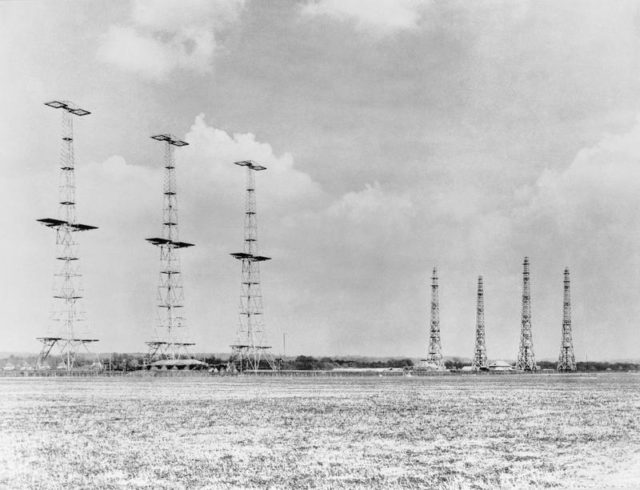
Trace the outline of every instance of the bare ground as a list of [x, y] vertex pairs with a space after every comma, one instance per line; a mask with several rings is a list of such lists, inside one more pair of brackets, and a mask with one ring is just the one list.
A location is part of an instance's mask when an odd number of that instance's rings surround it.
[[0, 486], [7, 488], [467, 488], [640, 488], [640, 376], [634, 374], [585, 376], [483, 376], [412, 378], [255, 378], [251, 377], [123, 378], [0, 378]]

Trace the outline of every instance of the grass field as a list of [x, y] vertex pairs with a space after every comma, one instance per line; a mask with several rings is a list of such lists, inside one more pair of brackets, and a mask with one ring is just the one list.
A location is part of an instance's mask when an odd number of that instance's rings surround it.
[[0, 378], [0, 486], [4, 488], [322, 488], [538, 488], [549, 487], [596, 488], [640, 488], [640, 375], [625, 374], [588, 376], [488, 376], [388, 378], [272, 378], [233, 377], [143, 378]]

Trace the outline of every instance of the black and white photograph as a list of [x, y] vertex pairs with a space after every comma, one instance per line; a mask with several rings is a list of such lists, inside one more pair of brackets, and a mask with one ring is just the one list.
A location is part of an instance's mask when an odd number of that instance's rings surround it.
[[640, 489], [640, 0], [0, 0], [0, 342], [0, 489], [423, 489], [446, 490], [543, 489]]

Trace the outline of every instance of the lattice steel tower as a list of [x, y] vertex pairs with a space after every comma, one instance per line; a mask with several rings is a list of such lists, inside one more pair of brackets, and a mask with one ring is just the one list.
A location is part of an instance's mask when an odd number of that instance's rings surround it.
[[516, 367], [517, 370], [528, 371], [536, 371], [537, 367], [534, 354], [532, 337], [531, 314], [531, 307], [529, 267], [529, 259], [525, 256], [523, 266], [523, 282], [522, 305], [522, 314], [521, 331], [519, 352]]
[[257, 212], [255, 192], [255, 172], [266, 170], [266, 167], [249, 160], [236, 162], [235, 164], [246, 168], [246, 187], [244, 229], [244, 251], [230, 254], [241, 262], [241, 292], [239, 308], [239, 322], [235, 342], [231, 345], [232, 351], [231, 362], [241, 371], [249, 370], [258, 371], [262, 360], [272, 369], [277, 369], [273, 356], [270, 351], [271, 347], [266, 345], [259, 263], [271, 258], [258, 255], [257, 238]]
[[188, 340], [186, 329], [186, 323], [182, 313], [184, 305], [184, 297], [179, 253], [179, 249], [193, 246], [193, 244], [179, 241], [177, 192], [174, 148], [189, 145], [184, 141], [179, 140], [170, 134], [159, 134], [150, 138], [164, 143], [164, 156], [163, 215], [162, 236], [145, 240], [160, 248], [160, 273], [157, 298], [158, 302], [158, 319], [154, 334], [153, 340], [147, 342], [148, 347], [147, 362], [158, 360], [169, 359], [173, 360], [191, 357], [189, 347], [196, 344]]
[[472, 364], [472, 368], [475, 370], [488, 369], [488, 366], [486, 350], [485, 327], [484, 318], [484, 301], [483, 280], [482, 276], [478, 276], [477, 299], [476, 322], [476, 338], [474, 354]]
[[563, 313], [562, 338], [561, 347], [557, 371], [576, 371], [577, 368], [574, 353], [572, 337], [571, 314], [570, 279], [570, 274], [568, 266], [564, 271], [564, 290]]
[[439, 287], [438, 282], [437, 268], [434, 267], [433, 272], [431, 290], [432, 288], [431, 309], [429, 343], [429, 348], [426, 360], [427, 365], [438, 370], [445, 370], [445, 367], [443, 359], [440, 334], [439, 313], [439, 300], [438, 291]]
[[78, 223], [76, 219], [76, 195], [73, 127], [73, 116], [89, 116], [89, 111], [80, 108], [68, 101], [51, 101], [44, 104], [55, 109], [62, 109], [62, 144], [60, 158], [60, 167], [59, 206], [57, 218], [45, 218], [36, 220], [56, 231], [57, 259], [59, 263], [58, 271], [54, 275], [54, 302], [51, 321], [46, 336], [38, 338], [43, 344], [37, 362], [37, 367], [42, 368], [50, 353], [54, 352], [61, 356], [61, 363], [67, 371], [77, 367], [79, 351], [83, 350], [89, 353], [88, 345], [99, 340], [90, 336], [81, 302], [83, 293], [79, 264], [78, 245], [74, 236], [75, 232], [91, 230], [98, 227]]

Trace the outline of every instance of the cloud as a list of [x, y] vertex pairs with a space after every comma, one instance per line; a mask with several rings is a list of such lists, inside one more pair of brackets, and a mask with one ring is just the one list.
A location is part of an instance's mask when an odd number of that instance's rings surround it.
[[[626, 133], [617, 135], [606, 135], [594, 146], [580, 150], [571, 165], [563, 170], [546, 170], [540, 177], [535, 186], [535, 194], [532, 198], [528, 208], [523, 211], [536, 219], [551, 218], [556, 222], [559, 232], [565, 235], [585, 234], [615, 228], [627, 228], [623, 234], [634, 233], [637, 210], [640, 206], [640, 118], [634, 127]], [[610, 234], [606, 241], [612, 245], [623, 237]]]
[[335, 243], [336, 236], [340, 237], [341, 256], [351, 261], [384, 264], [392, 258], [384, 256], [389, 249], [400, 249], [410, 241], [413, 230], [411, 226], [417, 212], [409, 193], [393, 193], [383, 188], [377, 181], [372, 184], [366, 184], [362, 190], [348, 192], [330, 204], [322, 214], [325, 228], [333, 230], [329, 239]]
[[218, 28], [234, 22], [238, 19], [240, 13], [246, 2], [245, 0], [192, 0], [185, 2], [178, 0], [136, 0], [133, 7], [132, 18], [137, 24], [158, 31], [172, 32], [178, 28], [185, 28], [191, 26], [209, 25]]
[[111, 26], [106, 36], [104, 44], [100, 47], [99, 57], [104, 61], [128, 71], [141, 73], [148, 78], [155, 80], [161, 80], [180, 63], [181, 52], [171, 48], [167, 49], [166, 45], [152, 37], [139, 34], [135, 27]]
[[302, 12], [303, 16], [314, 17], [324, 16], [341, 21], [347, 21], [355, 23], [356, 28], [360, 30], [378, 32], [386, 34], [401, 30], [415, 29], [421, 21], [423, 10], [430, 3], [424, 0], [378, 0], [374, 2], [363, 0], [315, 0], [304, 5]]
[[[582, 353], [590, 349], [589, 356], [603, 355], [595, 351], [596, 345], [604, 352], [617, 352], [620, 357], [635, 355], [630, 348], [622, 347], [637, 343], [635, 320], [640, 314], [640, 305], [637, 300], [637, 285], [640, 278], [640, 255], [637, 250], [640, 237], [637, 214], [640, 207], [640, 118], [633, 127], [621, 134], [603, 136], [598, 143], [579, 151], [570, 165], [562, 170], [548, 170], [542, 173], [533, 188], [528, 191], [528, 201], [509, 215], [510, 227], [510, 243], [513, 249], [534, 251], [537, 264], [548, 274], [556, 274], [558, 288], [551, 293], [543, 289], [537, 291], [543, 314], [539, 316], [541, 324], [554, 322], [552, 313], [544, 306], [559, 301], [560, 272], [564, 266], [570, 266], [573, 278], [575, 339], [578, 345], [576, 351]], [[561, 310], [557, 304], [556, 313]]]
[[244, 0], [226, 0], [208, 1], [200, 0], [186, 3], [175, 0], [150, 1], [146, 0], [137, 0], [134, 4], [130, 22], [125, 25], [111, 25], [105, 35], [98, 50], [98, 58], [104, 62], [118, 67], [126, 71], [133, 72], [155, 81], [162, 81], [174, 70], [185, 70], [200, 74], [209, 73], [212, 69], [212, 59], [217, 47], [216, 32], [235, 22], [238, 18], [244, 6]]
[[[342, 198], [331, 206], [328, 211], [329, 215], [335, 218], [342, 216], [346, 217], [351, 221], [355, 223], [361, 223], [371, 220], [375, 220], [377, 224], [386, 228], [394, 225], [399, 225], [402, 220], [397, 219], [403, 216], [412, 214], [412, 204], [408, 196], [397, 195], [397, 196], [385, 193], [378, 181], [371, 184], [366, 184], [364, 189], [360, 191], [349, 192], [342, 196]], [[384, 219], [387, 221], [381, 223], [379, 219]], [[391, 214], [384, 212], [389, 210]]]
[[240, 133], [230, 134], [223, 130], [212, 127], [206, 123], [204, 114], [199, 114], [185, 138], [190, 144], [179, 156], [185, 160], [184, 169], [185, 174], [194, 181], [207, 181], [221, 193], [238, 192], [237, 184], [243, 182], [244, 172], [232, 162], [243, 160], [255, 160], [267, 167], [267, 171], [259, 173], [256, 177], [263, 201], [269, 206], [284, 206], [295, 204], [298, 199], [310, 203], [321, 197], [323, 192], [318, 184], [311, 179], [309, 175], [296, 169], [292, 155], [286, 152], [278, 156], [269, 144], [257, 140], [253, 133]]

